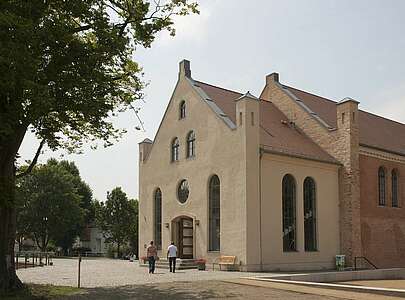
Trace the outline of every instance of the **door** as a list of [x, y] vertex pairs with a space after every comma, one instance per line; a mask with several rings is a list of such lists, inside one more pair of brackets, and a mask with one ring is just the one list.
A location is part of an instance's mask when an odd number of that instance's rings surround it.
[[178, 227], [178, 245], [179, 257], [181, 258], [188, 259], [192, 259], [193, 257], [193, 220], [190, 218], [182, 218], [179, 220]]

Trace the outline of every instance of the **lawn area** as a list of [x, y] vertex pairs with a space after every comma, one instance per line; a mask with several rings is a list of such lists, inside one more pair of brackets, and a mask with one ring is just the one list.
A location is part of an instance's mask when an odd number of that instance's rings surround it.
[[69, 296], [81, 293], [82, 289], [77, 288], [73, 287], [61, 286], [46, 285], [32, 284], [28, 284], [25, 289], [5, 296], [2, 296], [1, 299], [8, 300], [26, 300], [53, 299], [57, 297]]

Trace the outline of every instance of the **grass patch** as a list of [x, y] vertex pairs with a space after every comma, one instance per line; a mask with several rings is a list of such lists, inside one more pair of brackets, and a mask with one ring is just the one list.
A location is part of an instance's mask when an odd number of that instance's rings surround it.
[[83, 289], [73, 287], [63, 286], [46, 285], [32, 284], [27, 284], [24, 289], [5, 295], [0, 299], [9, 300], [44, 300], [58, 298], [65, 296], [69, 296], [77, 294], [83, 292]]

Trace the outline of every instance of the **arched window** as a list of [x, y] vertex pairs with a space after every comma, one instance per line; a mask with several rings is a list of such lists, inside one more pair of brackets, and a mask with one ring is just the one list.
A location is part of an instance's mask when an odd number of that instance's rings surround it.
[[157, 188], [154, 195], [154, 237], [155, 245], [157, 249], [161, 249], [162, 247], [162, 196], [161, 189]]
[[378, 171], [378, 182], [379, 200], [379, 205], [381, 206], [385, 206], [386, 202], [386, 178], [385, 169], [382, 167], [380, 167]]
[[282, 207], [283, 229], [283, 251], [296, 251], [296, 186], [294, 177], [288, 174], [284, 176], [282, 183]]
[[183, 101], [180, 103], [179, 112], [179, 119], [182, 119], [186, 117], [186, 106], [185, 101]]
[[393, 171], [392, 169], [392, 207], [399, 207], [398, 198], [398, 172], [395, 168]]
[[190, 131], [187, 136], [187, 158], [194, 157], [195, 155], [195, 135], [194, 131]]
[[315, 182], [312, 178], [308, 177], [304, 181], [304, 233], [305, 247], [305, 251], [317, 251], [317, 240], [316, 207], [316, 186]]
[[209, 251], [220, 251], [220, 181], [217, 175], [213, 175], [209, 182]]
[[173, 139], [171, 147], [171, 160], [174, 161], [178, 161], [179, 159], [179, 142], [177, 137]]

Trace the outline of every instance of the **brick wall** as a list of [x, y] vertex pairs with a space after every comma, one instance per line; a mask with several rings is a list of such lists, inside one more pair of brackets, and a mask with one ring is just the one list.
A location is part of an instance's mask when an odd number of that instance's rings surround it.
[[[360, 162], [361, 208], [361, 238], [363, 254], [380, 268], [397, 267], [405, 267], [405, 165], [397, 162], [377, 158], [364, 155], [360, 155], [359, 162]], [[378, 206], [378, 170], [381, 165], [386, 169], [386, 206]], [[392, 194], [391, 177], [391, 172], [395, 167], [399, 172], [399, 208], [392, 207], [391, 198]]]

